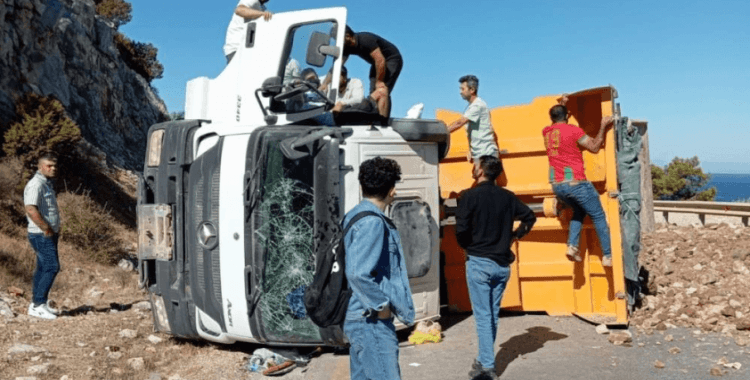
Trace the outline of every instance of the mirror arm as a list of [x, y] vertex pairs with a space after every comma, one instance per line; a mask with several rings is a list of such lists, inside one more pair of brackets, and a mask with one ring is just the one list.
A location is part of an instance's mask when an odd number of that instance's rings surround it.
[[334, 46], [328, 45], [324, 45], [319, 47], [319, 51], [320, 53], [328, 56], [332, 56], [335, 58], [339, 58], [341, 54], [340, 49], [338, 46], [332, 45]]

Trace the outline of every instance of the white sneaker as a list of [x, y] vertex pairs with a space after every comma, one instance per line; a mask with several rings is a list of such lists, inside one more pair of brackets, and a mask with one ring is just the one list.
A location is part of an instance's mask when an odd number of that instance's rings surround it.
[[57, 318], [57, 316], [49, 311], [46, 307], [46, 303], [35, 307], [33, 302], [30, 302], [28, 310], [28, 315], [44, 319], [53, 320]]
[[58, 316], [60, 315], [60, 311], [58, 309], [54, 308], [50, 305], [50, 301], [48, 300], [44, 307], [51, 313]]

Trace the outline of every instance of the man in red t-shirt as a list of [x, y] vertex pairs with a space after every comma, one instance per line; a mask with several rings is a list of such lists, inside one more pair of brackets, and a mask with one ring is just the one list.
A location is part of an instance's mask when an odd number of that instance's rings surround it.
[[608, 267], [612, 266], [610, 234], [605, 215], [597, 192], [593, 185], [586, 179], [582, 154], [582, 148], [594, 153], [598, 152], [604, 140], [605, 129], [613, 122], [610, 116], [603, 118], [597, 136], [592, 139], [579, 127], [568, 123], [568, 110], [562, 103], [552, 107], [549, 112], [552, 124], [544, 128], [542, 132], [550, 166], [549, 177], [553, 190], [557, 197], [573, 208], [574, 213], [569, 226], [568, 247], [566, 255], [570, 260], [578, 262], [582, 261], [578, 247], [583, 219], [587, 214], [591, 217], [600, 242], [603, 254], [602, 265]]

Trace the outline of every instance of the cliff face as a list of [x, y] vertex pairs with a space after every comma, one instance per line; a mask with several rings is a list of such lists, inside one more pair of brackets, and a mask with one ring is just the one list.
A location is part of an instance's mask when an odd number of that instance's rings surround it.
[[29, 91], [46, 96], [53, 95], [62, 102], [71, 118], [77, 122], [85, 139], [105, 153], [109, 162], [128, 169], [141, 170], [146, 146], [146, 135], [149, 127], [167, 117], [165, 104], [152, 90], [148, 82], [125, 64], [113, 41], [116, 30], [112, 24], [96, 15], [93, 0], [0, 0], [0, 123], [5, 126], [14, 115], [14, 99]]

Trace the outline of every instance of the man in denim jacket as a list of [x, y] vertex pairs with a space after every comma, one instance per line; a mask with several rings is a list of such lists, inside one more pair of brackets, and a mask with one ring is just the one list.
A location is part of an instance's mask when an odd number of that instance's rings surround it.
[[352, 380], [365, 379], [400, 379], [400, 370], [398, 362], [398, 343], [393, 318], [397, 318], [406, 325], [413, 325], [415, 313], [399, 234], [391, 220], [383, 213], [386, 207], [393, 202], [395, 195], [395, 183], [400, 180], [401, 169], [394, 160], [377, 157], [361, 163], [358, 177], [364, 199], [343, 218], [345, 227], [354, 216], [363, 211], [371, 211], [377, 214], [364, 217], [355, 223], [344, 238], [346, 253], [346, 276], [352, 292], [344, 324], [344, 331], [350, 343], [350, 372]]

